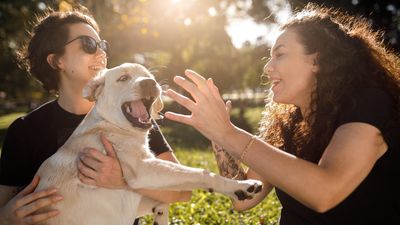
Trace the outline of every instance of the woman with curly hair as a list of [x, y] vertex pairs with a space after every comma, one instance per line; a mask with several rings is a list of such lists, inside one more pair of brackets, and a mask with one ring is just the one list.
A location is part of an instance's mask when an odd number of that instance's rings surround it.
[[[190, 116], [166, 112], [167, 118], [193, 126], [239, 161], [245, 163], [250, 168], [243, 177], [263, 180], [264, 186], [263, 194], [257, 198], [240, 203], [234, 202], [235, 209], [244, 210], [252, 207], [258, 203], [275, 187], [277, 195], [282, 205], [280, 225], [321, 224], [343, 225], [352, 224], [382, 224], [389, 225], [400, 224], [400, 185], [397, 181], [400, 176], [400, 59], [381, 44], [382, 32], [373, 32], [365, 19], [352, 17], [336, 9], [323, 8], [316, 5], [307, 5], [303, 10], [295, 14], [289, 22], [282, 26], [282, 32], [271, 49], [271, 58], [263, 69], [270, 81], [271, 87], [260, 128], [260, 133], [257, 137], [242, 130], [231, 123], [224, 102], [211, 78], [207, 80], [195, 72], [188, 70], [184, 73], [192, 82], [180, 77], [175, 77], [175, 82], [189, 92], [193, 96], [193, 100], [179, 94], [172, 90], [167, 90], [167, 95], [191, 111]], [[240, 172], [237, 165], [231, 165], [231, 177]]]

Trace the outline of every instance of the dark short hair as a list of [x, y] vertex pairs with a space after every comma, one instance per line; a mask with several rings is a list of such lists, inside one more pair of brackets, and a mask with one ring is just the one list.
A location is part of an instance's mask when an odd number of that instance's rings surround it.
[[30, 37], [25, 45], [21, 48], [17, 54], [20, 66], [26, 69], [29, 73], [33, 77], [42, 84], [43, 88], [48, 91], [58, 91], [58, 87], [60, 78], [58, 69], [47, 62], [47, 56], [52, 53], [56, 54], [56, 57], [61, 56], [65, 50], [63, 46], [67, 41], [69, 34], [68, 24], [85, 23], [89, 25], [99, 32], [99, 29], [97, 24], [86, 8], [80, 6], [80, 8], [65, 12], [58, 11], [54, 11], [51, 9], [46, 10], [43, 16], [36, 16], [37, 19], [30, 34]]

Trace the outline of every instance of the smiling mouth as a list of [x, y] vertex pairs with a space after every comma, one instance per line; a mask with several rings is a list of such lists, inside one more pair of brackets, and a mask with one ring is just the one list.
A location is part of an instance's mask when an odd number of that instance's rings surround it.
[[151, 128], [152, 126], [150, 115], [150, 110], [151, 106], [155, 99], [154, 97], [147, 97], [142, 99], [133, 101], [126, 102], [122, 104], [121, 109], [122, 110], [124, 115], [129, 122], [130, 122], [133, 127], [135, 127], [147, 130]]
[[281, 80], [274, 80], [270, 82], [272, 87], [278, 85], [279, 84]]

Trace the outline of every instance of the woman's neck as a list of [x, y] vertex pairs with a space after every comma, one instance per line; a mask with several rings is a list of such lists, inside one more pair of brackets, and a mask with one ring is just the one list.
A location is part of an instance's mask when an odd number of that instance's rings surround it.
[[61, 107], [65, 110], [71, 113], [79, 115], [86, 114], [88, 113], [94, 104], [94, 102], [91, 102], [86, 99], [85, 100], [82, 96], [82, 91], [77, 91], [79, 92], [70, 89], [66, 89], [61, 87], [59, 90], [59, 95], [58, 102]]

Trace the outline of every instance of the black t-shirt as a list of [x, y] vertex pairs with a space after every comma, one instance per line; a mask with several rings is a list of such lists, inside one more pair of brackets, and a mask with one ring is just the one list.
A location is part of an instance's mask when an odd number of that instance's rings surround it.
[[[43, 162], [57, 151], [65, 142], [86, 115], [76, 115], [68, 112], [61, 108], [56, 101], [51, 101], [41, 106], [25, 116], [19, 118], [12, 123], [8, 129], [3, 145], [0, 163], [0, 184], [11, 186], [25, 186], [29, 184], [38, 169]], [[151, 129], [149, 136], [149, 145], [151, 150], [157, 155], [168, 151], [172, 151], [159, 129], [157, 124], [153, 121], [153, 129]]]
[[284, 192], [276, 188], [276, 193], [282, 204], [282, 208], [280, 224], [283, 225], [376, 225], [380, 224], [385, 225], [400, 225], [400, 187], [399, 183], [400, 175], [400, 129], [399, 124], [392, 122], [399, 115], [395, 115], [394, 102], [389, 95], [379, 89], [367, 88], [357, 89], [348, 96], [340, 112], [338, 119], [337, 127], [343, 124], [353, 122], [361, 122], [369, 124], [379, 129], [383, 135], [384, 139], [388, 146], [388, 148], [384, 155], [376, 162], [372, 170], [362, 182], [346, 199], [330, 210], [324, 213], [318, 213], [308, 208]]

